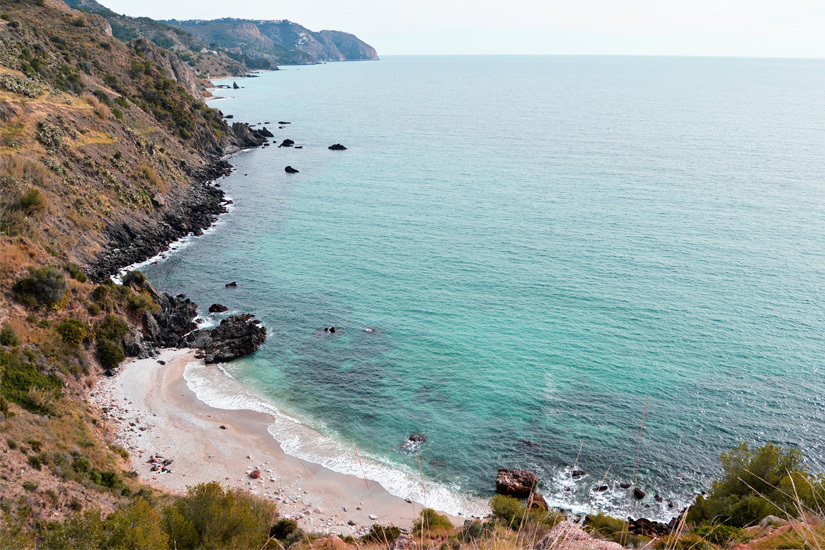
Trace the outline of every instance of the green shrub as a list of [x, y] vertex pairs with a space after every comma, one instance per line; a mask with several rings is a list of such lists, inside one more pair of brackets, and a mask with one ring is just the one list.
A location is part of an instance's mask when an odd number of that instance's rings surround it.
[[154, 301], [148, 290], [143, 290], [139, 293], [135, 294], [130, 294], [127, 300], [128, 307], [133, 311], [139, 314], [142, 314], [148, 312], [154, 313], [158, 311], [159, 307]]
[[472, 542], [490, 536], [493, 532], [496, 526], [491, 522], [482, 523], [478, 521], [473, 521], [473, 522], [465, 524], [460, 535], [461, 539], [466, 542]]
[[297, 522], [291, 519], [283, 518], [275, 522], [270, 529], [270, 537], [280, 540], [284, 540], [297, 530]]
[[241, 489], [224, 489], [217, 483], [213, 482], [190, 487], [188, 496], [181, 498], [163, 510], [163, 518], [169, 538], [169, 544], [174, 547], [191, 549], [208, 548], [261, 548], [268, 539], [270, 526], [275, 512], [274, 505], [259, 498]]
[[76, 264], [72, 263], [68, 263], [64, 266], [64, 270], [68, 272], [71, 278], [75, 279], [79, 282], [83, 283], [87, 281], [87, 277], [81, 268]]
[[79, 345], [88, 335], [85, 325], [81, 321], [74, 319], [69, 319], [62, 322], [57, 328], [58, 332], [62, 336], [63, 341], [71, 345]]
[[22, 484], [22, 488], [27, 491], [32, 492], [33, 492], [38, 488], [38, 484], [34, 482], [30, 481], [24, 481]]
[[88, 303], [87, 306], [87, 312], [92, 316], [97, 316], [101, 311], [101, 309], [99, 305], [95, 303]]
[[16, 300], [30, 307], [40, 304], [49, 305], [58, 302], [65, 292], [67, 287], [63, 273], [56, 266], [46, 266], [39, 268], [30, 268], [30, 276], [15, 283], [12, 289]]
[[418, 533], [437, 530], [452, 529], [453, 527], [452, 523], [446, 515], [440, 514], [434, 510], [429, 508], [426, 508], [421, 510], [418, 520], [414, 521], [413, 530]]
[[117, 511], [106, 519], [106, 525], [108, 533], [106, 548], [127, 550], [140, 549], [159, 549], [168, 547], [168, 535], [164, 532], [160, 515], [143, 498], [138, 498], [125, 507]]
[[141, 271], [137, 270], [132, 270], [123, 275], [122, 279], [123, 285], [128, 286], [135, 286], [140, 287], [144, 284], [146, 279], [144, 275]]
[[693, 532], [700, 537], [708, 541], [718, 545], [725, 545], [740, 538], [742, 534], [742, 530], [738, 528], [726, 525], [717, 524], [715, 525], [705, 525], [694, 528]]
[[46, 206], [46, 199], [42, 192], [39, 189], [31, 187], [19, 198], [18, 203], [20, 208], [28, 217], [44, 210]]
[[110, 293], [110, 287], [106, 285], [103, 284], [96, 286], [92, 293], [92, 299], [98, 302], [104, 301], [108, 297]]
[[20, 405], [30, 411], [40, 414], [53, 414], [55, 401], [61, 397], [62, 381], [54, 374], [44, 375], [38, 371], [35, 366], [27, 362], [19, 354], [11, 354], [0, 351], [0, 368], [3, 374], [0, 384], [0, 392], [6, 398]]
[[771, 443], [752, 451], [745, 442], [728, 452], [720, 455], [723, 471], [722, 478], [713, 482], [711, 490], [706, 497], [699, 496], [689, 511], [687, 520], [696, 524], [719, 522], [736, 527], [744, 527], [758, 522], [768, 515], [796, 514], [796, 504], [791, 496], [794, 492], [794, 484], [801, 504], [817, 509], [816, 492], [822, 490], [823, 478], [811, 478], [802, 465], [801, 453], [794, 449], [784, 449]]
[[76, 513], [61, 524], [52, 524], [52, 529], [48, 534], [44, 543], [41, 547], [45, 550], [95, 550], [106, 547], [107, 529], [98, 509], [91, 509], [81, 513]]
[[96, 355], [100, 363], [103, 368], [109, 370], [117, 368], [126, 358], [124, 348], [122, 343], [103, 338], [98, 337], [96, 343]]
[[97, 324], [95, 328], [95, 334], [97, 338], [107, 339], [114, 341], [119, 341], [122, 337], [126, 335], [129, 329], [127, 322], [121, 317], [111, 314], [107, 314], [102, 321]]
[[18, 337], [16, 333], [13, 328], [9, 325], [4, 325], [2, 329], [0, 329], [0, 345], [9, 346], [17, 346], [20, 342]]
[[373, 524], [368, 532], [361, 538], [365, 542], [384, 544], [392, 544], [400, 536], [401, 531], [398, 527], [392, 526], [382, 526], [378, 524]]
[[492, 510], [492, 515], [494, 519], [503, 524], [517, 529], [522, 522], [526, 511], [525, 506], [516, 498], [504, 495], [494, 495], [490, 501], [490, 505]]

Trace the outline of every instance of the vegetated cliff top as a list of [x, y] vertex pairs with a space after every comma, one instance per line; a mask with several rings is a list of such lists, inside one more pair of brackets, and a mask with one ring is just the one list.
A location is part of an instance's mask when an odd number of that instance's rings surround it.
[[213, 78], [223, 76], [241, 76], [254, 69], [278, 69], [272, 62], [259, 59], [253, 59], [243, 54], [211, 49], [204, 42], [185, 30], [164, 24], [147, 17], [134, 17], [118, 14], [94, 0], [65, 0], [67, 5], [73, 8], [105, 17], [111, 27], [113, 36], [122, 41], [128, 43], [137, 38], [145, 38], [160, 47], [175, 52], [181, 60], [189, 64], [198, 76], [204, 78]]
[[228, 52], [245, 53], [251, 57], [265, 59], [278, 64], [310, 64], [331, 61], [360, 60], [377, 60], [378, 56], [374, 48], [353, 35], [339, 31], [326, 30], [315, 32], [289, 20], [260, 20], [225, 18], [214, 20], [171, 20], [162, 22], [189, 31], [212, 48], [221, 48]]

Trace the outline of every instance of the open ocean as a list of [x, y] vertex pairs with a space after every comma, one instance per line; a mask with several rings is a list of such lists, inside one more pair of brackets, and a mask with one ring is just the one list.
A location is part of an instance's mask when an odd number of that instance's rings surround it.
[[[645, 400], [648, 404], [638, 460], [639, 484], [649, 495], [631, 513], [666, 520], [719, 474], [718, 455], [742, 440], [754, 445], [771, 442], [800, 448], [814, 472], [825, 467], [825, 61], [797, 60], [628, 57], [442, 56], [294, 67], [237, 80], [241, 90], [218, 90], [213, 105], [238, 121], [267, 124], [279, 141], [289, 137], [304, 149], [269, 147], [234, 156], [235, 173], [219, 182], [235, 204], [214, 228], [144, 271], [153, 284], [172, 293], [186, 292], [205, 311], [214, 302], [258, 315], [268, 329], [268, 342], [254, 355], [222, 367], [188, 368], [187, 381], [203, 400], [223, 408], [249, 407], [273, 412], [272, 433], [290, 454], [361, 476], [356, 447], [367, 475], [397, 494], [452, 512], [473, 510], [492, 494], [498, 466], [536, 470], [548, 503], [581, 510], [628, 514], [628, 493], [617, 485], [632, 478]], [[414, 431], [429, 436], [419, 451], [425, 486], [421, 488], [418, 457], [399, 446]], [[574, 463], [588, 474], [574, 483], [567, 475]], [[674, 500], [674, 508], [652, 500], [654, 493]], [[338, 141], [350, 149], [338, 153], [326, 148]], [[604, 480], [611, 488], [601, 494], [591, 490]]]

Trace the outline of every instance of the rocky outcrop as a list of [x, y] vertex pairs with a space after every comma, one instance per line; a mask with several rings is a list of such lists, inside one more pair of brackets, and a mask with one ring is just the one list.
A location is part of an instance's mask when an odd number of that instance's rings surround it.
[[645, 518], [640, 518], [636, 519], [628, 518], [628, 530], [631, 535], [641, 536], [653, 538], [654, 537], [664, 537], [675, 531], [680, 517], [673, 517], [670, 522], [666, 524], [649, 520]]
[[545, 498], [540, 494], [536, 493], [532, 495], [532, 496], [529, 502], [528, 508], [533, 509], [537, 509], [545, 511], [550, 510]]
[[501, 468], [498, 471], [496, 479], [496, 492], [502, 494], [519, 498], [528, 498], [535, 489], [538, 483], [538, 478], [535, 473], [525, 470], [516, 470]]
[[145, 38], [137, 38], [130, 43], [130, 47], [137, 53], [146, 59], [153, 62], [157, 66], [165, 71], [166, 75], [185, 89], [194, 97], [199, 99], [203, 99], [203, 95], [201, 89], [201, 85], [191, 67], [179, 59], [177, 55], [167, 50], [163, 50], [150, 41]]
[[576, 525], [567, 521], [563, 521], [558, 524], [544, 537], [535, 545], [534, 550], [623, 550], [623, 546], [614, 542], [600, 540], [595, 538]]
[[252, 322], [252, 315], [233, 315], [223, 320], [219, 326], [209, 330], [197, 330], [186, 335], [178, 341], [178, 347], [189, 347], [201, 350], [200, 354], [207, 364], [211, 363], [226, 362], [253, 353], [266, 340], [266, 328]]
[[342, 59], [351, 60], [377, 60], [378, 56], [376, 50], [371, 46], [359, 39], [354, 35], [339, 31], [322, 30], [319, 34], [340, 53]]
[[194, 321], [197, 314], [197, 305], [184, 297], [174, 297], [158, 291], [148, 283], [144, 282], [141, 286], [148, 291], [158, 308], [157, 312], [153, 313], [147, 312], [142, 315], [138, 324], [132, 326], [129, 332], [124, 338], [123, 342], [126, 355], [132, 357], [146, 357], [153, 353], [155, 349], [176, 346], [180, 338], [196, 328]]
[[210, 305], [208, 309], [209, 313], [219, 313], [223, 312], [228, 311], [229, 308], [223, 305], [215, 303], [215, 304]]
[[252, 128], [247, 123], [234, 122], [229, 128], [234, 138], [234, 143], [237, 148], [250, 148], [257, 147], [265, 143], [267, 136], [265, 135], [259, 130]]

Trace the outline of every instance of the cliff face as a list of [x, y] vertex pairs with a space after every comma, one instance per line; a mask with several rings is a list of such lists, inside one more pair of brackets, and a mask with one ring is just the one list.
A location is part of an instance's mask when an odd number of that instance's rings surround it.
[[145, 17], [136, 18], [118, 14], [94, 0], [65, 0], [69, 7], [86, 12], [99, 15], [104, 18], [110, 35], [126, 43], [142, 38], [163, 49], [173, 52], [181, 61], [190, 66], [198, 78], [206, 78], [222, 76], [241, 76], [253, 69], [276, 69], [271, 63], [246, 59], [242, 56], [232, 57], [225, 52], [212, 49], [202, 41], [184, 30], [166, 25]]
[[139, 55], [145, 59], [150, 61], [163, 71], [167, 77], [173, 80], [182, 87], [194, 97], [198, 99], [204, 99], [201, 92], [202, 86], [198, 80], [192, 68], [187, 65], [180, 60], [177, 55], [167, 50], [163, 50], [150, 41], [144, 38], [139, 38], [134, 40], [130, 43], [130, 47]]
[[237, 53], [243, 53], [252, 57], [265, 59], [278, 64], [308, 64], [331, 61], [358, 60], [377, 60], [378, 56], [374, 48], [352, 35], [338, 31], [328, 31], [314, 32], [296, 23], [285, 20], [248, 20], [228, 18], [210, 21], [194, 20], [181, 21], [173, 20], [163, 22], [184, 30], [213, 46]]

